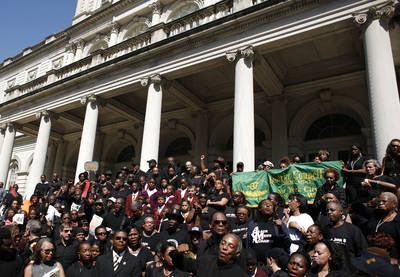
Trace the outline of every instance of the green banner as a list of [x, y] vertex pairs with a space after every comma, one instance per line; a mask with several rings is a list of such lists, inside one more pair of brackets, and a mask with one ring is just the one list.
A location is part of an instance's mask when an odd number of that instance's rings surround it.
[[242, 172], [244, 173], [235, 172], [232, 177], [233, 191], [239, 190], [243, 192], [246, 198], [249, 207], [256, 207], [260, 201], [266, 198], [270, 192], [278, 192], [287, 202], [290, 193], [300, 193], [306, 197], [309, 203], [313, 203], [313, 202], [317, 189], [325, 183], [324, 174], [324, 170], [328, 168], [334, 168], [339, 172], [340, 178], [337, 182], [341, 187], [343, 184], [343, 180], [341, 176], [342, 163], [339, 161], [321, 162], [320, 163], [314, 162], [309, 163], [293, 164], [284, 169], [273, 169], [268, 171], [250, 172]]

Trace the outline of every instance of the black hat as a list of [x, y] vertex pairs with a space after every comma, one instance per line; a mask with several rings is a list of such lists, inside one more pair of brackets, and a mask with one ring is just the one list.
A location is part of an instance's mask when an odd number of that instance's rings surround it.
[[202, 227], [200, 226], [192, 226], [189, 231], [189, 233], [202, 233], [203, 231]]
[[119, 170], [125, 171], [129, 171], [128, 167], [124, 166]]
[[182, 215], [180, 210], [178, 209], [173, 208], [167, 216], [168, 219], [176, 219], [179, 223], [183, 223], [184, 219]]
[[151, 159], [146, 162], [150, 163], [153, 162], [157, 164], [157, 161], [155, 159]]
[[218, 163], [222, 166], [221, 167], [225, 166], [225, 161], [223, 157], [219, 156], [213, 161]]
[[351, 257], [351, 264], [358, 270], [372, 276], [379, 276], [377, 277], [384, 276], [386, 277], [391, 276], [400, 276], [400, 270], [392, 266], [389, 261], [380, 256], [366, 252], [368, 253], [363, 253], [363, 255], [359, 257]]

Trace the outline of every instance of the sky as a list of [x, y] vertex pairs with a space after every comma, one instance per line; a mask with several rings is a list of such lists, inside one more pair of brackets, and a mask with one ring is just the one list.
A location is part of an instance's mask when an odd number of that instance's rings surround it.
[[70, 26], [75, 12], [76, 4], [77, 0], [1, 0], [0, 17], [0, 64], [7, 58], [12, 57], [18, 54], [27, 47], [35, 45], [43, 40], [51, 34], [57, 33]]

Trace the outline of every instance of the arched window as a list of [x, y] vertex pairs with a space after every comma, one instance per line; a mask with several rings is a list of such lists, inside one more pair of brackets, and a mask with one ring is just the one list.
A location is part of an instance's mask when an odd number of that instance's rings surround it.
[[165, 153], [165, 157], [176, 156], [187, 155], [192, 148], [191, 142], [189, 138], [185, 137], [179, 137], [169, 144]]
[[118, 156], [117, 161], [117, 163], [126, 162], [131, 162], [135, 156], [135, 150], [133, 145], [129, 145], [122, 150]]
[[186, 4], [181, 6], [172, 12], [168, 18], [167, 22], [168, 21], [169, 22], [182, 17], [195, 11], [199, 9], [198, 5], [194, 3], [188, 3]]
[[[264, 132], [261, 130], [257, 128], [255, 128], [255, 147], [262, 147], [263, 145], [263, 140], [264, 142], [266, 138]], [[225, 150], [233, 150], [233, 136], [231, 136], [228, 140], [225, 146]]]
[[149, 29], [148, 25], [145, 23], [139, 23], [141, 22], [134, 24], [133, 27], [128, 30], [124, 36], [124, 40], [131, 38], [145, 32]]
[[323, 139], [328, 138], [337, 137], [341, 137], [361, 134], [361, 126], [353, 119], [346, 115], [340, 114], [330, 114], [332, 115], [327, 115], [320, 118], [313, 123], [307, 131], [305, 140]]
[[108, 45], [106, 41], [102, 40], [101, 40], [97, 42], [90, 48], [89, 53], [90, 54], [97, 50], [101, 49], [105, 49], [108, 48]]
[[18, 175], [17, 174], [18, 170], [19, 172], [19, 168], [17, 160], [12, 160], [10, 164], [9, 174], [8, 179], [7, 185], [6, 187], [8, 188], [16, 183]]

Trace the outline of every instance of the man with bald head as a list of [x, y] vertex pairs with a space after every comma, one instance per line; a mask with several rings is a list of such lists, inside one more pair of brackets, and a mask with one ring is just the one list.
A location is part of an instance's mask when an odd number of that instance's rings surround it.
[[242, 247], [242, 242], [240, 238], [234, 234], [230, 233], [223, 236], [218, 246], [217, 260], [215, 256], [205, 256], [199, 259], [199, 267], [197, 276], [200, 277], [216, 276], [221, 277], [247, 277], [248, 275], [239, 264], [236, 263], [237, 258], [239, 258]]
[[342, 246], [347, 253], [350, 257], [357, 257], [361, 256], [362, 252], [367, 248], [367, 242], [364, 236], [361, 231], [357, 226], [347, 222], [345, 222], [344, 217], [343, 208], [340, 203], [334, 202], [330, 202], [327, 206], [327, 213], [330, 221], [330, 225], [328, 225], [328, 231], [330, 240]]

